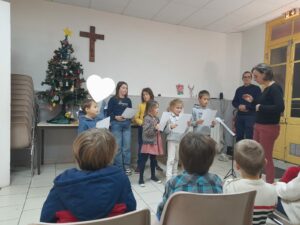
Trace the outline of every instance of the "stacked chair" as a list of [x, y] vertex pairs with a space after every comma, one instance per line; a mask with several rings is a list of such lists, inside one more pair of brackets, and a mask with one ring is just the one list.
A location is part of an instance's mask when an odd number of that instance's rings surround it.
[[13, 74], [11, 76], [11, 150], [30, 150], [31, 158], [30, 156], [31, 162], [30, 161], [31, 169], [31, 175], [35, 174], [34, 173], [34, 161], [35, 155], [36, 127], [38, 111], [37, 103], [34, 92], [33, 82], [31, 77], [27, 75]]

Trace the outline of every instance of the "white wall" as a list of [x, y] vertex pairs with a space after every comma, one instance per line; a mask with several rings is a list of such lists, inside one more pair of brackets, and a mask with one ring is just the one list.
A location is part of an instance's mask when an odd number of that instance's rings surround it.
[[265, 24], [263, 24], [253, 28], [242, 33], [242, 44], [241, 65], [241, 73], [247, 70], [251, 70], [256, 64], [264, 62], [264, 58], [265, 38]]
[[[226, 72], [223, 76], [222, 81], [223, 83], [227, 84], [231, 84], [224, 87], [224, 98], [228, 99], [232, 99], [233, 96], [237, 87], [240, 86], [240, 75], [241, 55], [241, 51], [242, 39], [241, 33], [233, 33], [227, 35], [226, 44]], [[232, 93], [232, 95], [228, 96], [228, 93]]]
[[0, 156], [1, 160], [0, 167], [0, 188], [9, 185], [10, 181], [10, 98], [10, 84], [11, 62], [11, 39], [10, 8], [10, 4], [6, 2], [0, 0], [0, 50], [0, 75], [1, 93], [0, 97], [1, 99], [0, 122], [1, 125], [0, 134], [1, 139], [0, 144]]
[[[36, 90], [41, 90], [48, 87], [39, 85], [45, 79], [48, 60], [52, 58], [54, 50], [60, 46], [59, 41], [64, 38], [63, 29], [68, 26], [74, 32], [70, 39], [75, 51], [75, 56], [83, 65], [85, 78], [94, 73], [104, 77], [109, 76], [116, 81], [123, 80], [127, 81], [129, 85], [129, 95], [139, 95], [142, 88], [149, 85], [156, 94], [161, 93], [162, 96], [177, 96], [175, 85], [180, 82], [185, 85], [185, 97], [189, 96], [187, 84], [195, 84], [195, 94], [201, 89], [208, 89], [213, 97], [218, 97], [220, 92], [224, 92], [224, 96], [229, 99], [233, 96], [236, 87], [239, 81], [235, 80], [239, 76], [241, 52], [241, 35], [229, 35], [177, 26], [139, 19], [76, 7], [38, 0], [28, 0], [24, 1], [12, 0], [12, 72], [30, 74], [33, 78]], [[96, 32], [105, 35], [105, 41], [96, 41], [96, 59], [95, 63], [88, 62], [88, 39], [79, 37], [79, 31], [88, 31], [91, 25], [96, 26]]]

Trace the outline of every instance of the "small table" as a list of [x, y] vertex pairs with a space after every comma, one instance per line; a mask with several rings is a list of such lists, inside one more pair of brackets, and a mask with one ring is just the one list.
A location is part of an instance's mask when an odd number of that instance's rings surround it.
[[66, 129], [77, 129], [78, 125], [79, 124], [56, 124], [44, 122], [40, 122], [37, 124], [38, 136], [38, 140], [39, 142], [37, 150], [37, 164], [38, 176], [40, 173], [40, 168], [41, 164], [44, 164], [44, 133], [46, 129], [55, 129], [59, 128]]

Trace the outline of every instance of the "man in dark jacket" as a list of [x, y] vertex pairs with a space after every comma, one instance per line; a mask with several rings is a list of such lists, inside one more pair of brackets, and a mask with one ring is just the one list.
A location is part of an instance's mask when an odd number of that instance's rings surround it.
[[252, 95], [255, 100], [261, 95], [261, 91], [259, 87], [256, 85], [251, 84], [252, 79], [252, 75], [251, 72], [247, 71], [243, 73], [242, 78], [243, 82], [243, 86], [241, 86], [236, 90], [234, 98], [232, 102], [233, 107], [234, 107], [238, 110], [235, 123], [236, 133], [236, 142], [245, 138], [248, 139], [253, 139], [253, 128], [255, 121], [255, 104], [248, 101], [244, 98], [248, 95]]

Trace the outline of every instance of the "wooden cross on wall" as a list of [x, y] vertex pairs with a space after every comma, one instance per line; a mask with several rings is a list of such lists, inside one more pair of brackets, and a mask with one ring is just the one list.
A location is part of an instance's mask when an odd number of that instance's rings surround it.
[[104, 35], [100, 34], [96, 34], [95, 31], [95, 26], [90, 26], [90, 32], [88, 32], [80, 31], [80, 35], [81, 37], [85, 37], [89, 38], [89, 61], [91, 62], [95, 62], [95, 43], [97, 39], [102, 40], [104, 40]]

